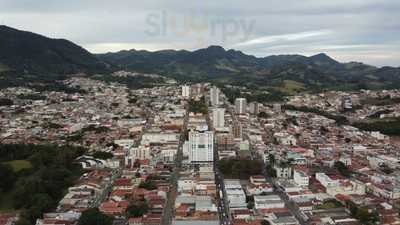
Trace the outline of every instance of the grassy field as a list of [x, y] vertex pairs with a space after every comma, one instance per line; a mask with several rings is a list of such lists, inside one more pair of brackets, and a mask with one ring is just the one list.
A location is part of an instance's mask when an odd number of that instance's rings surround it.
[[8, 71], [9, 69], [7, 66], [1, 63], [0, 64], [0, 72]]
[[32, 168], [32, 164], [29, 161], [25, 160], [14, 160], [12, 161], [4, 162], [4, 164], [7, 164], [11, 166], [15, 172], [18, 172], [23, 169], [28, 169]]
[[333, 209], [338, 208], [343, 206], [338, 202], [336, 201], [329, 201], [324, 203], [323, 204], [318, 206], [317, 208], [319, 209], [323, 209], [327, 210], [329, 209]]
[[15, 211], [12, 205], [13, 205], [12, 200], [13, 199], [11, 194], [9, 193], [4, 193], [0, 192], [0, 213], [7, 213]]
[[290, 80], [284, 80], [283, 85], [278, 89], [281, 91], [288, 94], [294, 94], [298, 92], [304, 91], [305, 89], [305, 88], [304, 84], [296, 81]]

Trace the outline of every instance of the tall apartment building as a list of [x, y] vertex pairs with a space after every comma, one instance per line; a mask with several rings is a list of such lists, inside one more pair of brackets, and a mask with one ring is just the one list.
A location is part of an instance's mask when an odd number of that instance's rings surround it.
[[234, 138], [232, 134], [224, 133], [216, 135], [216, 142], [218, 151], [226, 151], [233, 150], [234, 146]]
[[208, 163], [213, 161], [214, 139], [214, 135], [212, 131], [206, 131], [202, 132], [192, 131], [193, 132], [189, 132], [189, 160], [190, 162], [195, 164]]
[[242, 126], [240, 122], [236, 120], [234, 122], [233, 120], [232, 133], [235, 139], [236, 138], [242, 138]]
[[215, 108], [217, 109], [213, 109], [213, 118], [212, 116], [213, 126], [215, 128], [223, 128], [225, 124], [225, 116], [224, 118], [225, 112], [225, 108]]
[[255, 102], [251, 102], [249, 105], [249, 110], [250, 114], [257, 115], [259, 114], [259, 103]]
[[190, 96], [190, 86], [186, 85], [183, 85], [182, 88], [182, 97], [185, 98], [189, 98]]
[[236, 114], [244, 114], [246, 113], [247, 101], [245, 98], [236, 98], [235, 103], [235, 110]]
[[210, 93], [210, 101], [212, 106], [218, 106], [219, 104], [219, 94], [220, 90], [217, 87], [213, 86], [212, 88], [211, 86]]

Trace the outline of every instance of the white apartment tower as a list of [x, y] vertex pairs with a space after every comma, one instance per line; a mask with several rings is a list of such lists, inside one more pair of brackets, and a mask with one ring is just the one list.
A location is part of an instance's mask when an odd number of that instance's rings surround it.
[[219, 105], [219, 94], [220, 90], [217, 87], [213, 86], [212, 88], [211, 86], [210, 93], [210, 98], [211, 104], [212, 106], [216, 106]]
[[249, 105], [249, 110], [250, 114], [256, 115], [259, 114], [259, 104], [256, 102], [251, 102]]
[[213, 110], [213, 118], [212, 116], [213, 123], [213, 127], [216, 128], [223, 128], [225, 125], [225, 117], [224, 119], [225, 112], [225, 108], [216, 108], [214, 109]]
[[182, 88], [182, 97], [185, 98], [189, 98], [190, 96], [190, 86], [186, 85], [183, 85]]
[[246, 112], [247, 102], [245, 98], [236, 98], [235, 103], [235, 110], [236, 114], [245, 114]]
[[196, 132], [189, 132], [189, 159], [190, 163], [198, 164], [205, 163], [209, 163], [213, 161], [213, 132], [211, 131], [200, 132], [194, 131]]

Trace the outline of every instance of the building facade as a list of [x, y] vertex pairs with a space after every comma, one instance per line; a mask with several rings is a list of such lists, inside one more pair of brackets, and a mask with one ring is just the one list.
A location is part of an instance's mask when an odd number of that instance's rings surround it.
[[236, 114], [244, 114], [246, 113], [247, 101], [245, 98], [237, 98], [235, 101], [235, 110]]
[[189, 132], [189, 159], [190, 163], [203, 163], [212, 162], [213, 160], [213, 152], [214, 148], [213, 144], [214, 140], [214, 135], [212, 131], [208, 131], [200, 132], [195, 131], [193, 132]]

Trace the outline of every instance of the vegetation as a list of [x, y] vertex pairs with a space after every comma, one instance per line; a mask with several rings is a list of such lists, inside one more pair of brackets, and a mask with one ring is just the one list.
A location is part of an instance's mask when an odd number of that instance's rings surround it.
[[272, 177], [270, 178], [274, 178], [277, 177], [277, 173], [275, 169], [274, 170], [274, 166], [276, 162], [275, 156], [273, 154], [269, 154], [268, 157], [268, 162], [266, 166], [266, 172], [267, 176]]
[[371, 120], [370, 120], [358, 122], [353, 123], [352, 125], [362, 130], [369, 131], [378, 131], [382, 133], [387, 135], [396, 136], [400, 135], [400, 117], [395, 118]]
[[399, 104], [400, 102], [400, 98], [391, 98], [389, 95], [381, 98], [367, 98], [360, 101], [361, 104], [364, 105], [369, 105], [384, 106], [388, 105]]
[[114, 155], [112, 154], [114, 153], [101, 151], [97, 151], [92, 154], [92, 155], [94, 158], [101, 159], [105, 160], [113, 158]]
[[204, 97], [203, 97], [199, 100], [191, 99], [189, 102], [189, 111], [194, 113], [198, 113], [207, 114], [208, 112], [208, 108]]
[[[48, 91], [48, 92], [52, 91], [59, 92], [63, 92], [69, 94], [73, 94], [77, 93], [81, 94], [85, 94], [88, 92], [78, 87], [72, 87], [60, 82], [49, 81], [45, 80], [43, 83], [43, 84], [32, 85], [28, 86], [39, 92], [44, 92]], [[61, 80], [67, 78], [65, 77], [60, 77], [59, 79]]]
[[352, 215], [353, 216], [359, 220], [362, 224], [368, 225], [377, 224], [378, 221], [379, 223], [379, 217], [377, 213], [375, 211], [371, 212], [370, 212], [368, 208], [364, 207], [359, 207], [354, 203], [352, 201], [348, 201], [346, 204], [350, 211]]
[[256, 91], [257, 87], [252, 87], [255, 89], [250, 89], [252, 93], [243, 93], [237, 88], [229, 88], [224, 86], [220, 86], [221, 91], [225, 94], [229, 101], [229, 102], [233, 104], [236, 98], [245, 98], [250, 102], [261, 102], [259, 103], [275, 102], [282, 101], [285, 95], [284, 93], [274, 89], [268, 89], [268, 91], [257, 90]]
[[147, 202], [145, 201], [139, 201], [141, 202], [136, 202], [132, 204], [129, 205], [127, 209], [127, 214], [128, 218], [131, 217], [141, 217], [149, 210], [149, 206]]
[[62, 125], [56, 123], [50, 122], [48, 122], [42, 125], [43, 128], [52, 129], [59, 129], [63, 127]]
[[[101, 72], [107, 70], [106, 66], [101, 62], [97, 58], [81, 47], [63, 39], [52, 39], [36, 34], [29, 32], [17, 30], [6, 26], [0, 26], [0, 49], [2, 49], [0, 56], [2, 63], [8, 66], [11, 71], [14, 71], [18, 74], [34, 74], [39, 77], [44, 75], [49, 76], [57, 74], [73, 74], [81, 72]], [[25, 46], [22, 48], [18, 46]]]
[[272, 177], [270, 178], [275, 178], [277, 177], [277, 173], [276, 171], [271, 164], [268, 164], [266, 167], [266, 172], [267, 176]]
[[79, 217], [78, 225], [112, 225], [112, 219], [111, 217], [100, 212], [98, 208], [92, 208], [83, 212], [80, 218]]
[[104, 133], [110, 131], [110, 128], [102, 126], [90, 125], [87, 127], [83, 128], [80, 132], [84, 133], [89, 132], [95, 132], [96, 134], [99, 133]]
[[250, 176], [262, 174], [263, 169], [263, 165], [262, 161], [258, 160], [242, 159], [239, 160], [235, 158], [230, 158], [228, 159], [223, 159], [219, 161], [218, 162], [218, 166], [219, 170], [223, 173], [226, 178], [241, 179], [249, 179]]
[[281, 87], [279, 87], [279, 90], [283, 92], [283, 93], [292, 94], [298, 93], [306, 90], [304, 84], [300, 82], [291, 80], [285, 80], [281, 83], [283, 83]]
[[14, 172], [18, 172], [24, 169], [28, 169], [32, 168], [32, 164], [27, 160], [11, 160], [13, 161], [4, 162], [3, 164], [11, 166]]
[[143, 188], [147, 190], [156, 190], [157, 188], [156, 182], [150, 179], [145, 180], [147, 181], [142, 182], [139, 186], [139, 188]]
[[23, 94], [16, 96], [20, 99], [29, 100], [45, 100], [46, 98], [46, 96], [38, 94]]
[[14, 170], [10, 165], [3, 163], [1, 164], [0, 165], [0, 175], [1, 179], [0, 186], [0, 192], [3, 191], [8, 191], [13, 187], [12, 184], [14, 184], [16, 180], [16, 175]]
[[14, 102], [10, 99], [4, 98], [0, 98], [0, 106], [9, 106], [14, 104]]
[[263, 220], [261, 223], [261, 225], [271, 225], [271, 223], [267, 220]]
[[[55, 207], [57, 203], [63, 196], [65, 189], [72, 185], [81, 174], [80, 169], [74, 163], [74, 159], [84, 153], [85, 149], [79, 147], [65, 146], [41, 145], [0, 145], [0, 172], [2, 178], [0, 196], [10, 196], [10, 198], [1, 198], [0, 204], [4, 208], [21, 210], [21, 218], [20, 223], [28, 222], [33, 225], [37, 218], [42, 216], [43, 213], [48, 211]], [[16, 170], [11, 167], [9, 163], [21, 166], [23, 164], [25, 168], [19, 168]], [[27, 167], [29, 162], [32, 167]], [[7, 182], [2, 181], [7, 180]]]
[[267, 118], [271, 117], [265, 112], [263, 111], [259, 113], [258, 116], [258, 117], [267, 119]]
[[342, 204], [335, 199], [329, 199], [331, 200], [324, 201], [324, 203], [323, 204], [318, 206], [317, 208], [320, 209], [325, 209], [325, 210], [337, 208], [342, 207]]
[[400, 86], [398, 74], [399, 68], [378, 68], [360, 63], [340, 63], [324, 54], [320, 54], [309, 57], [297, 55], [286, 55], [258, 58], [232, 50], [228, 51], [218, 46], [212, 46], [191, 52], [187, 51], [164, 51], [152, 52], [132, 50], [98, 55], [100, 59], [112, 65], [118, 65], [120, 69], [149, 73], [164, 74], [183, 82], [210, 82], [216, 84], [251, 87], [252, 92], [256, 90], [252, 87], [267, 88], [288, 94], [294, 94], [300, 92], [316, 92], [326, 90], [351, 90], [384, 88], [392, 89]]
[[110, 131], [110, 128], [102, 126], [89, 125], [89, 126], [82, 129], [73, 133], [69, 136], [65, 137], [65, 140], [69, 142], [77, 142], [81, 141], [84, 136], [86, 132], [93, 132], [97, 134], [102, 133], [104, 133]]
[[128, 76], [124, 77], [120, 76], [114, 76], [107, 75], [103, 76], [92, 76], [93, 79], [104, 81], [108, 83], [114, 82], [127, 85], [127, 87], [131, 89], [152, 88], [156, 86], [158, 86], [164, 83], [165, 83], [163, 78], [161, 76], [160, 78], [144, 76], [138, 75], [140, 76]]
[[351, 173], [351, 172], [348, 168], [344, 163], [340, 161], [336, 161], [334, 164], [335, 169], [337, 169], [340, 174], [345, 177], [350, 177]]
[[344, 125], [349, 123], [349, 122], [345, 116], [336, 114], [332, 114], [315, 108], [311, 108], [306, 106], [297, 107], [292, 105], [283, 105], [282, 108], [288, 110], [299, 111], [309, 113], [314, 113], [318, 115], [323, 116], [330, 119], [335, 120], [338, 125]]

